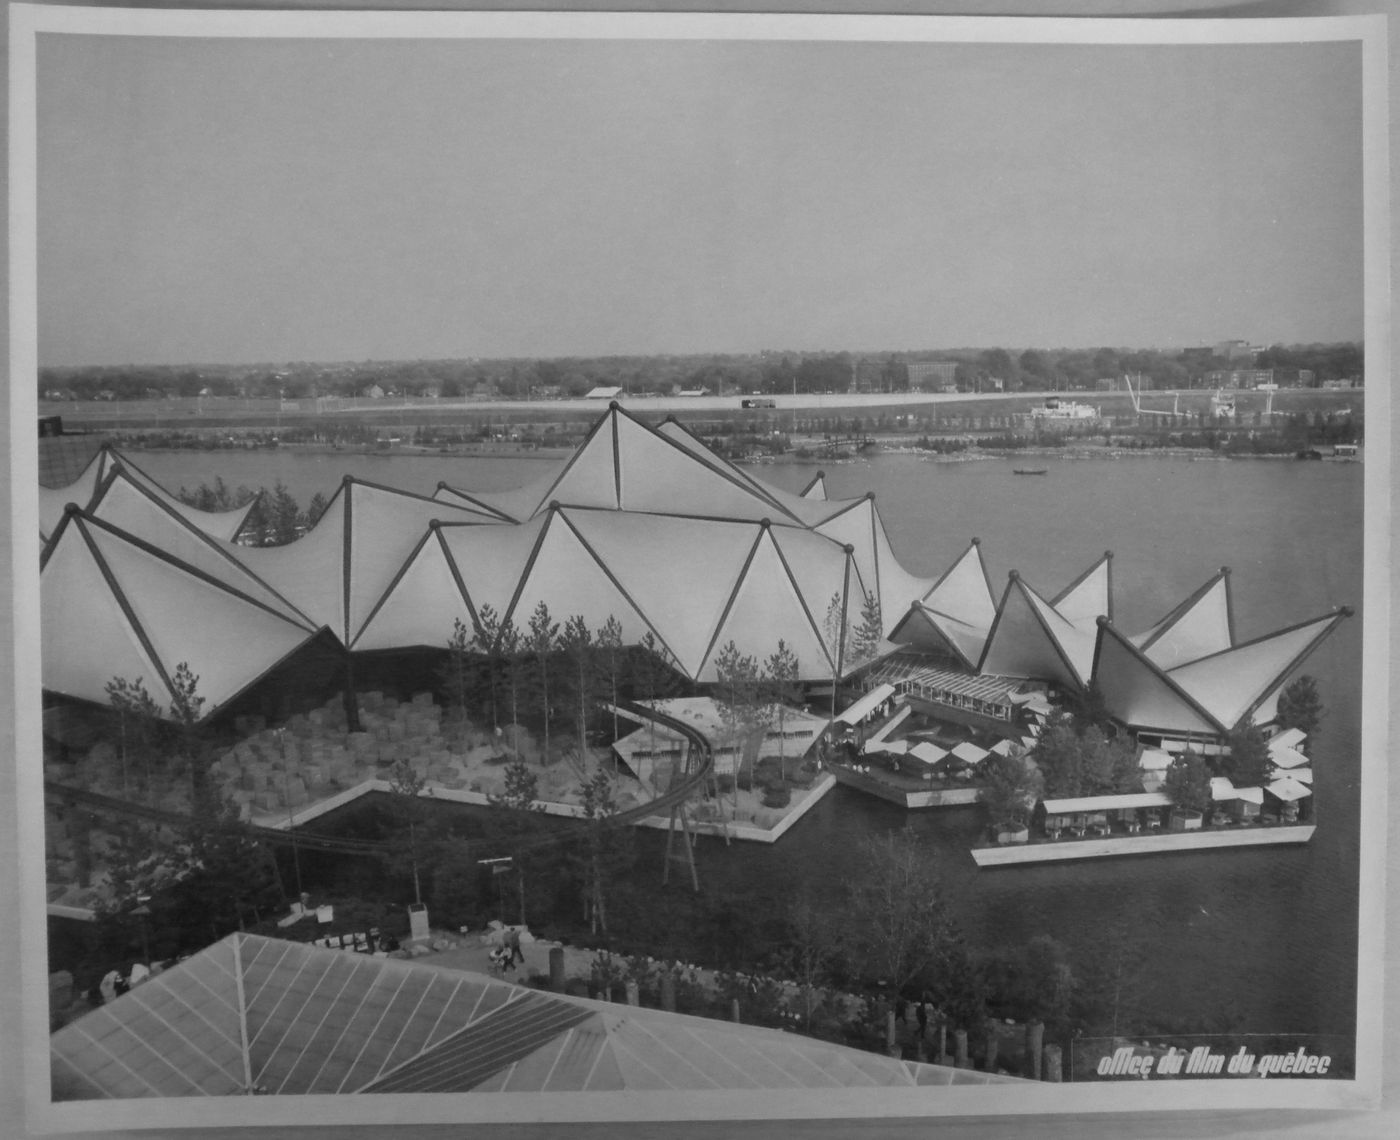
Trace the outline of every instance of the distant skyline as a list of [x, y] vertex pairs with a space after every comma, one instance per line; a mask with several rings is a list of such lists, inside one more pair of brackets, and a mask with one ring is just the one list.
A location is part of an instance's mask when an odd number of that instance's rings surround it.
[[41, 35], [38, 49], [39, 361], [47, 366], [838, 351], [880, 352], [945, 347], [1181, 347], [1238, 338], [1265, 345], [1363, 339], [1360, 50], [1355, 44], [1142, 47], [741, 42], [220, 40]]

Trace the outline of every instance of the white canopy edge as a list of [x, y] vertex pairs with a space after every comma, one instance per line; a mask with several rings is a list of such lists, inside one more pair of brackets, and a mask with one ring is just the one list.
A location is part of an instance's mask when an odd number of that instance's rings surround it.
[[1048, 814], [1062, 814], [1098, 810], [1170, 807], [1173, 801], [1163, 793], [1153, 792], [1041, 800]]
[[839, 713], [835, 719], [839, 722], [854, 725], [870, 712], [895, 694], [895, 688], [888, 684], [881, 684]]

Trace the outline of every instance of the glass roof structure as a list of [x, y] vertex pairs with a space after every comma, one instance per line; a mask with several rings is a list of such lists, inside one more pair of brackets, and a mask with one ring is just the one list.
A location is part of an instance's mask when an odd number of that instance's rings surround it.
[[54, 1099], [399, 1093], [574, 1092], [888, 1087], [1018, 1082], [1017, 1078], [901, 1060], [774, 1030], [538, 991], [475, 973], [444, 969], [422, 961], [375, 957], [239, 933], [228, 937], [53, 1033], [50, 1046]]

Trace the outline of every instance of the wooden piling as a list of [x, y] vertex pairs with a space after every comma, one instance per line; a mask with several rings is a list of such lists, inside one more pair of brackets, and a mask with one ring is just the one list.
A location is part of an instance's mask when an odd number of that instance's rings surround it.
[[996, 1022], [989, 1020], [985, 1026], [985, 1060], [984, 1065], [985, 1071], [992, 1073], [996, 1072], [999, 1046], [999, 1036]]
[[628, 979], [625, 985], [626, 1003], [630, 1006], [636, 1007], [640, 1005], [639, 988], [638, 982], [634, 979]]
[[955, 1048], [954, 1063], [957, 1068], [969, 1068], [968, 1043], [968, 1037], [966, 1029], [957, 1029], [954, 1034]]
[[1061, 1083], [1063, 1079], [1061, 1048], [1054, 1044], [1044, 1047], [1044, 1080], [1053, 1083]]
[[557, 993], [565, 993], [566, 983], [564, 950], [562, 946], [554, 946], [549, 949], [549, 982], [551, 991]]
[[669, 970], [664, 970], [661, 976], [660, 987], [660, 997], [662, 1009], [672, 1012], [676, 1011], [676, 982], [674, 973]]
[[1040, 1080], [1042, 1071], [1043, 1022], [1036, 1020], [1026, 1024], [1026, 1054], [1029, 1071], [1026, 1075], [1033, 1080]]

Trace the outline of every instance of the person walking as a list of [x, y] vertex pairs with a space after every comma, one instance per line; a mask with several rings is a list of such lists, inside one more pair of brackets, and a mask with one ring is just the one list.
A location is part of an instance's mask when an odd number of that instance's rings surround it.
[[506, 933], [505, 940], [505, 946], [509, 952], [512, 964], [517, 961], [523, 965], [525, 960], [520, 942], [520, 928], [509, 928]]
[[919, 1032], [919, 1038], [921, 1042], [926, 1040], [929, 1017], [929, 1009], [931, 996], [926, 989], [922, 994], [916, 1006], [916, 1016]]

